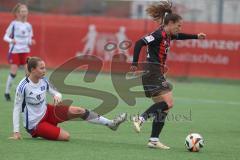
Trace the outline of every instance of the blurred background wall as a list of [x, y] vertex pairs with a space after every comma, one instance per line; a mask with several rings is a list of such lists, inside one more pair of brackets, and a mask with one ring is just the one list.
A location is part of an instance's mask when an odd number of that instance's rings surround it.
[[[49, 0], [10, 0], [0, 0], [0, 11], [10, 11], [13, 5], [17, 2], [24, 2], [28, 4], [31, 11], [43, 13], [63, 14], [68, 15], [83, 15], [115, 17], [124, 18], [128, 18], [141, 19], [147, 17], [145, 10], [149, 4], [158, 0]], [[239, 0], [173, 0], [175, 10], [184, 17], [186, 21], [198, 22], [221, 23], [233, 23], [235, 24], [240, 23], [240, 4]]]
[[[155, 1], [134, 0], [130, 1], [126, 0], [32, 0], [0, 0], [0, 37], [3, 37], [7, 26], [13, 18], [10, 12], [14, 5], [18, 2], [23, 2], [28, 4], [30, 11], [29, 22], [33, 25], [34, 33], [34, 37], [37, 41], [37, 45], [32, 47], [32, 54], [43, 57], [47, 61], [48, 67], [55, 68], [70, 58], [80, 55], [89, 54], [97, 56], [104, 61], [103, 71], [110, 72], [111, 61], [114, 54], [122, 53], [127, 56], [127, 61], [131, 62], [134, 44], [136, 40], [158, 28], [158, 24], [154, 22], [145, 14], [145, 8]], [[173, 0], [173, 9], [184, 18], [183, 32], [194, 33], [205, 32], [208, 36], [206, 40], [198, 41], [193, 40], [173, 42], [169, 55], [168, 61], [169, 69], [169, 75], [178, 76], [190, 76], [220, 78], [235, 79], [240, 79], [240, 0]], [[8, 44], [0, 39], [0, 65], [8, 65], [6, 55], [8, 51]], [[144, 49], [139, 60], [144, 60], [146, 56]], [[123, 49], [119, 48], [122, 42], [129, 47]], [[106, 50], [106, 46], [111, 48]]]

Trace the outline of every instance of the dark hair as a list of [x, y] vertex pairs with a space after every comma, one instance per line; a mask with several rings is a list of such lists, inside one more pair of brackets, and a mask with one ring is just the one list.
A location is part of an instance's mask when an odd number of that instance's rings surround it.
[[172, 13], [172, 8], [171, 10], [172, 4], [161, 2], [163, 3], [155, 3], [149, 6], [146, 10], [147, 14], [151, 17], [152, 17], [154, 21], [159, 22], [157, 23], [166, 25], [171, 21], [175, 22], [174, 23], [182, 19], [183, 18], [179, 15], [174, 13]]
[[42, 61], [42, 59], [38, 57], [28, 57], [26, 61], [27, 65], [28, 72], [30, 73], [33, 68], [35, 69], [37, 67], [38, 63], [38, 62]]
[[151, 17], [154, 19], [152, 20], [159, 22], [161, 25], [162, 23], [166, 12], [167, 13], [172, 13], [172, 10], [170, 5], [166, 4], [161, 4], [163, 3], [157, 4], [159, 3], [155, 3], [151, 5], [146, 9], [147, 14]]
[[164, 19], [163, 23], [165, 24], [163, 25], [167, 25], [171, 20], [174, 24], [175, 23], [179, 21], [183, 19], [182, 18], [180, 15], [173, 13], [169, 13], [171, 14], [167, 14]]

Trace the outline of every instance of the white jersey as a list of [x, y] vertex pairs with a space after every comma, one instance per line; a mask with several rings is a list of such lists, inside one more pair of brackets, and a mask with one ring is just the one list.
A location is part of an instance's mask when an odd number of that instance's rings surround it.
[[[33, 33], [31, 24], [27, 22], [23, 22], [14, 20], [14, 21], [11, 22], [7, 29], [3, 39], [7, 42], [9, 43], [9, 52], [14, 53], [12, 54], [21, 53], [29, 53], [30, 51], [29, 45], [33, 44], [32, 43], [32, 41]], [[12, 42], [13, 42], [13, 38], [16, 42], [15, 46]]]
[[40, 79], [38, 83], [34, 83], [28, 78], [26, 77], [22, 80], [21, 80], [16, 90], [16, 91], [13, 114], [13, 131], [15, 132], [19, 132], [20, 126], [19, 119], [20, 121], [20, 113], [22, 112], [23, 119], [23, 123], [24, 127], [28, 130], [34, 129], [44, 116], [46, 112], [47, 108], [46, 96], [46, 92], [49, 92], [52, 96], [56, 96], [61, 97], [61, 94], [54, 89], [51, 84], [50, 85], [46, 78]]

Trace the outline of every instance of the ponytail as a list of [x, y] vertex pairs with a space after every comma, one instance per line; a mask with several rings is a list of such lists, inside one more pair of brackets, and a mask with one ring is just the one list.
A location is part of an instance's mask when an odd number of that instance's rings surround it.
[[162, 24], [166, 15], [167, 12], [168, 14], [172, 13], [172, 11], [171, 7], [172, 7], [169, 3], [163, 2], [160, 3], [155, 3], [149, 6], [146, 10], [147, 14], [151, 17], [152, 17], [154, 21], [159, 22], [161, 24]]
[[175, 23], [176, 22], [182, 19], [182, 17], [180, 15], [173, 13], [172, 8], [171, 10], [172, 4], [173, 3], [166, 1], [160, 1], [159, 3], [155, 3], [149, 6], [146, 10], [147, 14], [151, 17], [153, 18], [153, 20], [157, 22], [161, 25], [166, 25], [171, 21]]

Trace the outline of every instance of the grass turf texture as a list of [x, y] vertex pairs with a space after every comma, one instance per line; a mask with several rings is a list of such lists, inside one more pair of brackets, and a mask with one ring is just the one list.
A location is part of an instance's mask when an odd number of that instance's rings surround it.
[[[239, 125], [240, 101], [240, 87], [239, 82], [212, 80], [202, 80], [190, 79], [182, 81], [173, 80], [174, 87], [175, 105], [171, 112], [161, 136], [161, 141], [171, 147], [169, 151], [150, 149], [146, 147], [151, 128], [151, 123], [147, 121], [144, 125], [141, 133], [137, 134], [133, 131], [131, 123], [128, 116], [128, 121], [121, 126], [116, 133], [103, 126], [94, 125], [81, 121], [76, 121], [66, 122], [59, 125], [71, 133], [71, 140], [68, 142], [57, 142], [40, 139], [32, 139], [22, 127], [21, 132], [24, 140], [18, 141], [8, 140], [12, 130], [12, 114], [13, 102], [6, 102], [3, 97], [6, 79], [8, 73], [8, 69], [0, 69], [0, 80], [1, 84], [0, 89], [0, 152], [1, 160], [64, 160], [68, 159], [72, 160], [83, 159], [90, 160], [94, 159], [99, 160], [140, 160], [145, 159], [149, 160], [178, 159], [195, 159], [193, 160], [204, 159], [221, 160], [230, 159], [234, 160], [239, 159], [240, 140], [239, 137], [240, 129]], [[121, 112], [127, 112], [129, 116], [142, 112], [152, 104], [151, 100], [144, 98], [138, 98], [136, 106], [129, 106], [121, 100], [115, 91], [112, 85], [110, 76], [106, 74], [100, 74], [95, 83], [86, 86], [97, 89], [110, 92], [119, 98], [119, 103], [117, 108], [105, 116], [109, 118], [113, 118], [117, 114]], [[185, 137], [192, 132], [201, 133], [205, 141], [205, 147], [198, 153], [191, 153], [186, 150], [184, 144]], [[102, 101], [80, 95], [78, 96], [64, 95], [65, 98], [73, 98], [75, 106], [83, 106], [90, 109], [98, 105]], [[67, 84], [79, 85], [83, 86], [84, 82], [82, 81], [83, 73], [72, 73], [66, 80]], [[14, 89], [19, 81], [25, 74], [20, 70], [12, 88], [12, 100], [14, 93]]]

